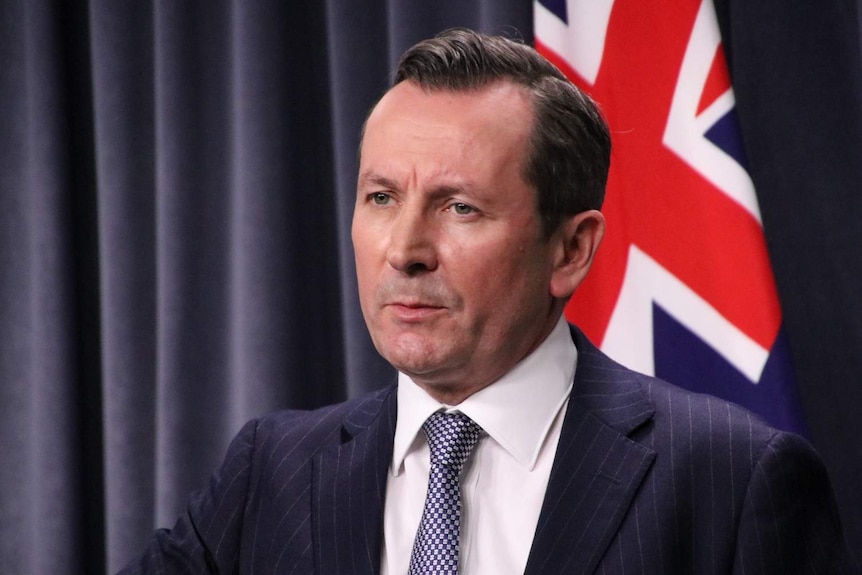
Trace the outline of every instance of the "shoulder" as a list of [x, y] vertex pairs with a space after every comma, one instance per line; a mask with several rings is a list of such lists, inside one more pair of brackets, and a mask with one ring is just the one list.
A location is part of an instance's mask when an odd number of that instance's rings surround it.
[[755, 414], [729, 401], [709, 395], [695, 393], [654, 377], [640, 376], [640, 382], [644, 391], [655, 409], [655, 425], [675, 428], [687, 431], [695, 437], [711, 437], [715, 442], [725, 438], [744, 439], [752, 444], [763, 447], [776, 436], [783, 433], [767, 424]]
[[774, 428], [746, 409], [724, 399], [693, 392], [655, 377], [633, 371], [615, 362], [595, 347], [576, 327], [571, 331], [578, 351], [575, 396], [579, 404], [635, 441], [656, 452], [658, 466], [668, 465], [675, 473], [690, 467], [696, 477], [701, 469], [711, 473], [722, 467], [736, 481], [751, 476], [757, 466], [776, 457], [787, 460], [792, 459], [800, 465], [822, 468], [815, 452], [803, 438]]
[[832, 496], [825, 466], [812, 445], [804, 438], [794, 433], [775, 428], [750, 411], [731, 402], [709, 395], [695, 393], [657, 378], [639, 374], [631, 376], [641, 388], [655, 412], [649, 423], [632, 436], [658, 453], [658, 466], [678, 467], [671, 474], [681, 473], [687, 466], [687, 474], [695, 479], [694, 487], [710, 484], [712, 489], [722, 488], [737, 491], [735, 498], [747, 491], [749, 499], [759, 486], [776, 497], [792, 497], [809, 505], [820, 496], [831, 504]]
[[617, 411], [627, 410], [639, 414], [647, 412], [651, 415], [640, 420], [642, 425], [635, 435], [651, 434], [655, 447], [662, 447], [665, 443], [677, 445], [684, 441], [709, 442], [718, 446], [729, 439], [751, 443], [751, 449], [761, 449], [779, 432], [745, 409], [728, 401], [712, 396], [693, 392], [658, 378], [631, 370], [617, 363], [595, 347], [580, 331], [573, 327], [572, 332], [578, 351], [578, 365], [575, 382], [581, 384], [580, 396], [586, 396], [589, 407], [601, 406], [603, 414], [610, 412], [609, 405]]
[[[776, 572], [794, 572], [794, 566], [812, 566], [812, 571], [844, 573], [852, 563], [844, 543], [834, 497], [825, 466], [812, 446], [801, 436], [774, 428], [749, 411], [726, 400], [694, 392], [619, 365], [597, 349], [578, 330], [572, 330], [579, 356], [576, 377], [582, 388], [573, 390], [580, 406], [655, 455], [648, 476], [649, 488], [641, 489], [639, 510], [655, 515], [655, 524], [663, 526], [659, 535], [676, 538], [691, 532], [692, 541], [719, 535], [722, 542], [713, 548], [735, 555], [740, 572], [759, 571], [766, 560], [777, 566]], [[717, 555], [714, 550], [705, 558], [712, 562]]]
[[343, 402], [311, 410], [279, 410], [247, 423], [239, 433], [236, 439], [257, 451], [268, 451], [289, 445], [292, 451], [315, 451], [323, 447], [342, 442], [348, 436], [352, 436], [368, 427], [394, 397], [395, 385]]

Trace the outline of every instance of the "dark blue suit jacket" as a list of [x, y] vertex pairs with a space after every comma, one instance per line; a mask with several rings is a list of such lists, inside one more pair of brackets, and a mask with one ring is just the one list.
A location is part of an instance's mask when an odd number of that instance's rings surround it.
[[[828, 477], [817, 455], [802, 438], [767, 427], [747, 412], [718, 399], [690, 394], [666, 383], [625, 369], [602, 354], [577, 329], [572, 330], [579, 356], [576, 377], [526, 572], [532, 574], [587, 573], [631, 574], [790, 573], [855, 573], [844, 541]], [[384, 498], [397, 412], [394, 386], [372, 395], [312, 412], [280, 412], [247, 424], [232, 443], [222, 466], [213, 476], [209, 489], [197, 495], [172, 530], [158, 531], [144, 554], [121, 573], [376, 574], [379, 570]]]

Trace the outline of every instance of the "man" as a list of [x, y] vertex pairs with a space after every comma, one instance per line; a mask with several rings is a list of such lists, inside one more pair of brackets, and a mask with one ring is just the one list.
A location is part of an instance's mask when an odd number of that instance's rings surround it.
[[585, 277], [606, 228], [600, 209], [611, 151], [608, 131], [594, 104], [531, 48], [509, 40], [456, 29], [412, 47], [401, 59], [394, 84], [371, 111], [363, 136], [353, 230], [361, 306], [376, 348], [399, 372], [397, 385], [356, 400], [310, 412], [279, 412], [244, 426], [207, 491], [195, 497], [172, 531], [159, 531], [144, 555], [124, 573], [473, 573], [850, 573], [852, 569], [826, 473], [813, 450], [801, 438], [769, 428], [744, 411], [718, 399], [695, 395], [614, 364], [561, 317], [565, 303]]

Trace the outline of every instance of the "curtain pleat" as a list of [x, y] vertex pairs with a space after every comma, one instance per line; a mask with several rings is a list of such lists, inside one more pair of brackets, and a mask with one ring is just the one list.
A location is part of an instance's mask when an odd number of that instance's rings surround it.
[[128, 554], [152, 529], [155, 508], [156, 352], [157, 317], [156, 312], [156, 211], [155, 176], [153, 12], [145, 3], [107, 1], [90, 4], [89, 20], [92, 69], [94, 134], [101, 302], [101, 363], [103, 367], [104, 474], [105, 530], [106, 547], [112, 559], [117, 551]]
[[[79, 12], [60, 9], [47, 1], [5, 5], [0, 16], [0, 56], [3, 68], [0, 77], [0, 100], [3, 104], [0, 125], [0, 255], [2, 278], [0, 282], [0, 411], [0, 518], [0, 568], [11, 573], [49, 573], [60, 563], [78, 571], [87, 564], [84, 548], [99, 548], [101, 541], [92, 546], [89, 528], [102, 532], [95, 511], [102, 512], [100, 454], [91, 455], [102, 443], [91, 434], [100, 429], [97, 408], [94, 412], [91, 391], [98, 387], [99, 369], [93, 362], [99, 324], [87, 315], [97, 311], [97, 291], [92, 284], [95, 234], [90, 227], [92, 207], [90, 154], [80, 149], [91, 144], [88, 128], [70, 117], [70, 111], [89, 90], [73, 86], [72, 73], [86, 71], [86, 51], [82, 50], [81, 34], [63, 26], [67, 23], [80, 24]], [[85, 105], [78, 119], [89, 117]]]

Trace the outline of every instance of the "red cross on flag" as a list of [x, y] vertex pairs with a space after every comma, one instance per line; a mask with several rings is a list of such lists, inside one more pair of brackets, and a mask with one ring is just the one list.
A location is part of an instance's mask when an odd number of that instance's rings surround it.
[[777, 427], [800, 432], [803, 428], [786, 340], [781, 331], [781, 313], [765, 242], [754, 186], [749, 176], [735, 112], [735, 102], [712, 0], [682, 0], [673, 3], [602, 0], [540, 0], [534, 4], [536, 47], [600, 104], [610, 126], [614, 149], [604, 209], [609, 228], [590, 275], [570, 303], [565, 314], [614, 359], [638, 371], [653, 374], [681, 386], [726, 398], [749, 408]]

